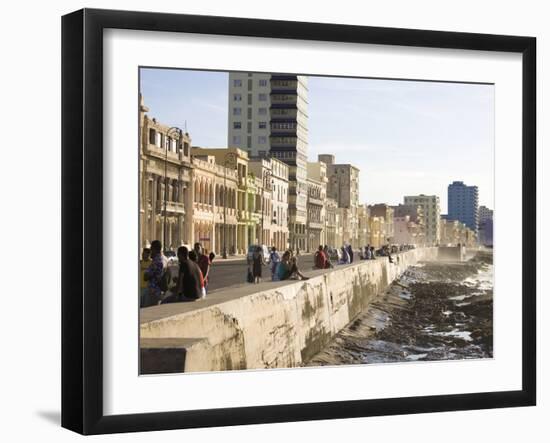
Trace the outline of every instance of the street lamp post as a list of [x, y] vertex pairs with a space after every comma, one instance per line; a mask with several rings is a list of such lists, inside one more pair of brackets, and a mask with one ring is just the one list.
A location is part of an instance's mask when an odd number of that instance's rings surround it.
[[264, 237], [264, 231], [265, 203], [264, 194], [266, 186], [266, 184], [269, 185], [270, 181], [269, 181], [272, 175], [271, 171], [267, 170], [263, 173], [262, 184], [262, 202], [261, 223], [261, 245], [265, 244]]
[[224, 196], [223, 201], [224, 207], [223, 218], [224, 216], [223, 223], [223, 246], [222, 257], [227, 260], [226, 230], [227, 228], [226, 220], [227, 214], [226, 216], [227, 210], [227, 201], [226, 182], [227, 168], [229, 163], [234, 164], [236, 159], [236, 154], [233, 152], [228, 152], [224, 158], [224, 185], [223, 194]]
[[[167, 235], [167, 204], [168, 194], [167, 171], [168, 153], [169, 147], [169, 143], [165, 141], [165, 148], [164, 171], [164, 206], [163, 229], [163, 240], [164, 252], [167, 252], [167, 241], [166, 243]], [[168, 139], [172, 138], [172, 134], [177, 135], [178, 143], [181, 139], [182, 131], [179, 127], [171, 127], [167, 132]]]

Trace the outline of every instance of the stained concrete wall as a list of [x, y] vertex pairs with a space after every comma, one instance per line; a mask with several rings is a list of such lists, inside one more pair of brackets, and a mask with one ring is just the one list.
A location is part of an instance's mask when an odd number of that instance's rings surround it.
[[466, 256], [466, 248], [463, 246], [440, 246], [438, 249], [438, 260], [451, 261], [464, 261]]
[[199, 302], [162, 305], [142, 310], [141, 319], [141, 338], [147, 341], [148, 353], [153, 346], [151, 339], [157, 339], [161, 349], [166, 341], [174, 342], [177, 338], [190, 345], [185, 347], [185, 372], [239, 369], [287, 367], [300, 366], [326, 346], [332, 337], [347, 325], [368, 306], [372, 299], [383, 290], [408, 267], [420, 261], [437, 259], [438, 248], [423, 248], [400, 253], [398, 261], [395, 255], [393, 264], [383, 257], [369, 261], [360, 261], [355, 264], [340, 266], [333, 270], [308, 272], [310, 279], [305, 281], [262, 283], [262, 293], [253, 285], [227, 291]]

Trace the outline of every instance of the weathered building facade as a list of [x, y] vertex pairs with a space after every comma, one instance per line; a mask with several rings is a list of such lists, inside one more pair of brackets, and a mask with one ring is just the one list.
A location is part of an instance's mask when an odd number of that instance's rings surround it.
[[161, 240], [164, 250], [174, 250], [181, 245], [190, 243], [194, 240], [192, 230], [193, 190], [191, 182], [192, 170], [190, 148], [191, 140], [190, 136], [177, 128], [171, 127], [161, 124], [147, 115], [148, 109], [140, 97], [139, 187], [139, 205], [140, 219], [139, 232], [141, 248], [148, 247], [153, 240]]

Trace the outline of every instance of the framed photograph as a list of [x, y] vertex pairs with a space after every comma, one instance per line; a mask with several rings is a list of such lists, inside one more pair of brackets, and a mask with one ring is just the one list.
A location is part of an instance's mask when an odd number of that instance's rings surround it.
[[94, 434], [523, 406], [536, 404], [536, 176], [536, 39], [527, 37], [202, 16], [84, 9], [62, 17], [62, 426], [83, 434]]

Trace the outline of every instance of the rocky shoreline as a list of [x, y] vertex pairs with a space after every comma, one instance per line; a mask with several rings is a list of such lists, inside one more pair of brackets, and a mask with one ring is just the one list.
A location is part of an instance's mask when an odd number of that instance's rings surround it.
[[308, 362], [307, 366], [394, 362], [489, 358], [493, 357], [493, 304], [492, 251], [480, 251], [469, 261], [460, 263], [440, 262], [426, 262], [410, 268], [395, 282], [362, 314], [336, 336], [327, 347]]

